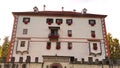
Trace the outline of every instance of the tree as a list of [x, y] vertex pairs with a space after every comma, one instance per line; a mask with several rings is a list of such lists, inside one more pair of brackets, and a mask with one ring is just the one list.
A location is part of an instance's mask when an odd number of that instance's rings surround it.
[[120, 59], [120, 49], [119, 40], [117, 38], [113, 38], [111, 34], [109, 33], [108, 32], [107, 38], [110, 52], [110, 59], [114, 60], [119, 59]]
[[8, 53], [9, 41], [7, 36], [6, 38], [5, 36], [4, 41], [2, 45], [1, 57], [2, 61], [6, 61], [6, 56], [7, 58]]
[[2, 46], [0, 46], [0, 58], [1, 56], [2, 50]]

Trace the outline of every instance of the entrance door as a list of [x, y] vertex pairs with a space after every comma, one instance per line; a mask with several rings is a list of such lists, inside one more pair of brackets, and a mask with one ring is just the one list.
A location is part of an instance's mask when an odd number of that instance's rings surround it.
[[53, 63], [51, 66], [51, 68], [62, 68], [62, 65], [59, 63]]
[[52, 66], [52, 68], [58, 68], [58, 66]]

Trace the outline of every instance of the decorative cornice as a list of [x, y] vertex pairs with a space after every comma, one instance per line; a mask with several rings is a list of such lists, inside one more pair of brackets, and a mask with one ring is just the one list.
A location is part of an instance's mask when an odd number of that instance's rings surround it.
[[91, 14], [89, 13], [83, 14], [79, 12], [65, 11], [39, 11], [38, 13], [32, 12], [12, 12], [14, 16], [15, 15], [28, 16], [52, 16], [65, 17], [85, 17], [98, 18], [104, 18], [108, 15], [95, 14]]

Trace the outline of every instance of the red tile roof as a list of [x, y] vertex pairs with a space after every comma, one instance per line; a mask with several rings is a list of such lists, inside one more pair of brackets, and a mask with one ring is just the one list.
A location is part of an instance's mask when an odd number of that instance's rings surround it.
[[32, 12], [13, 12], [13, 15], [17, 15], [30, 16], [51, 16], [64, 17], [87, 17], [100, 18], [105, 18], [107, 15], [93, 14], [88, 13], [84, 14], [83, 14], [79, 12], [65, 11], [39, 11], [38, 13]]

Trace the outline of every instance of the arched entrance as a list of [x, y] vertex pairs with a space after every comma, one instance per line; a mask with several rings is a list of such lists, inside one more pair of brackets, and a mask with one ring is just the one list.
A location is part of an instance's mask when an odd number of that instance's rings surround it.
[[62, 68], [62, 65], [59, 63], [53, 63], [52, 65], [51, 63], [51, 68]]

